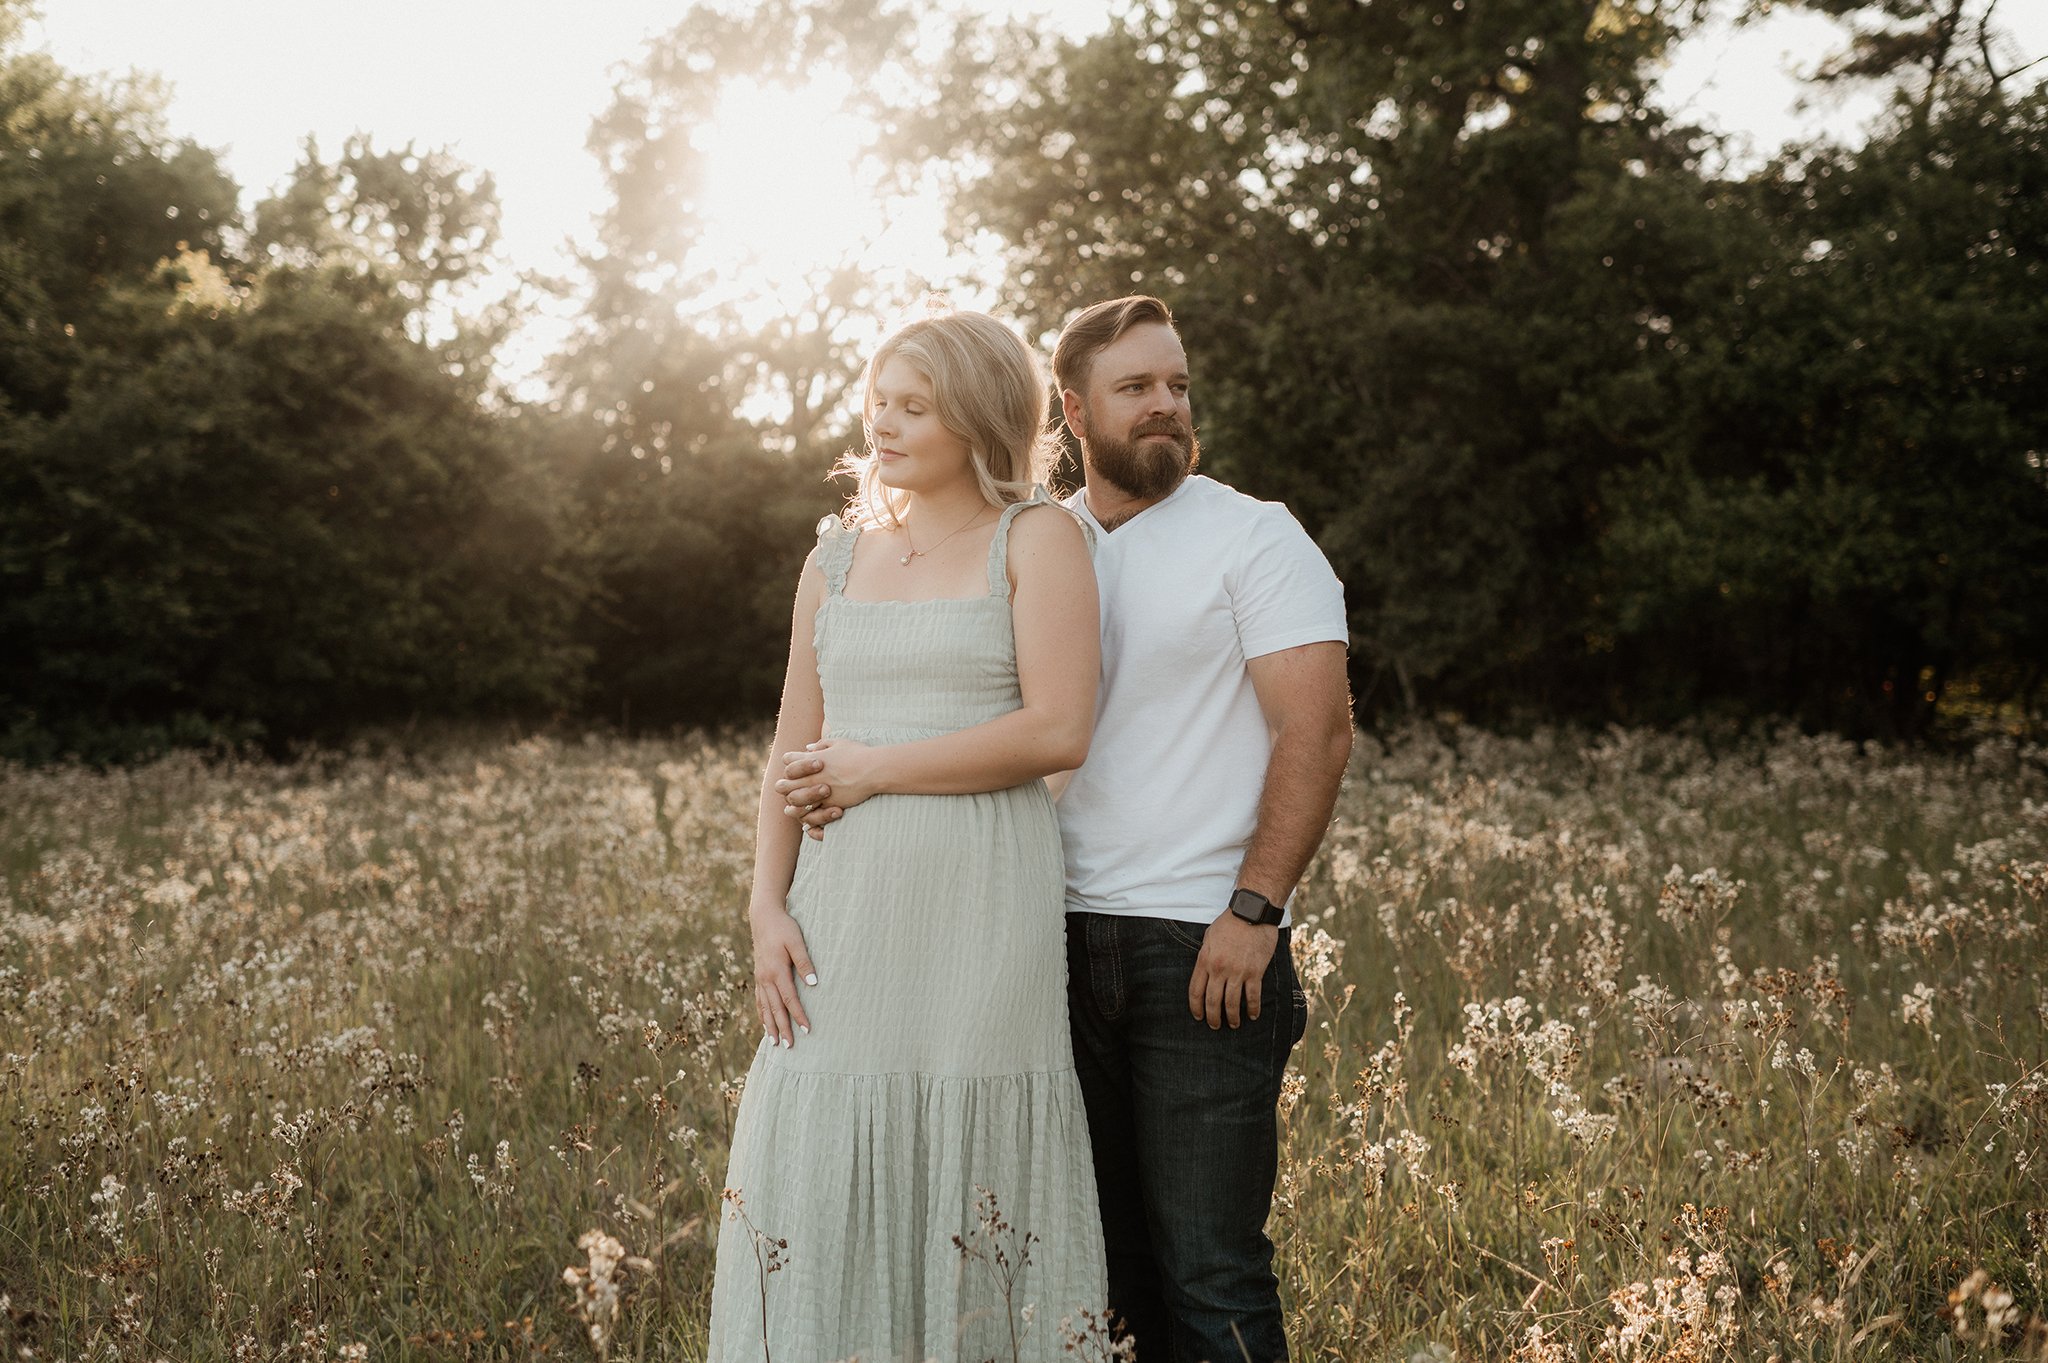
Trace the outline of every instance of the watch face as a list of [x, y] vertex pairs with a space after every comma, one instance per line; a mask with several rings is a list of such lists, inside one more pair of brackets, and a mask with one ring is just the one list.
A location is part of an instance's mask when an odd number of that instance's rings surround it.
[[1283, 910], [1254, 891], [1241, 888], [1233, 893], [1229, 905], [1231, 912], [1249, 922], [1260, 925], [1277, 925], [1283, 917]]

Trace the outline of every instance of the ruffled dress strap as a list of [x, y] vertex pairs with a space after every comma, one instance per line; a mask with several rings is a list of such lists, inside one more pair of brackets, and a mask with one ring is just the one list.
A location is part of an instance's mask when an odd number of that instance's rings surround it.
[[854, 547], [860, 533], [859, 527], [849, 527], [840, 516], [826, 516], [817, 523], [818, 564], [826, 579], [828, 596], [843, 595], [843, 589], [852, 560]]
[[1019, 513], [1029, 507], [1041, 505], [1059, 506], [1042, 483], [1037, 484], [1027, 499], [1010, 504], [1001, 514], [992, 539], [988, 563], [988, 584], [990, 594], [1007, 598], [1010, 592], [1007, 570], [1008, 538], [1012, 522]]

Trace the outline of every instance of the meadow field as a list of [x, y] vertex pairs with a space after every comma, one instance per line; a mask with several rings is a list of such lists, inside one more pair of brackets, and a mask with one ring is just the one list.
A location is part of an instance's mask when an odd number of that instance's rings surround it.
[[[1999, 740], [1965, 753], [1866, 751], [1836, 739], [1543, 731], [1525, 739], [1423, 725], [1360, 740], [1333, 830], [1298, 899], [1294, 948], [1313, 1009], [1283, 1097], [1284, 1158], [1272, 1229], [1298, 1358], [1346, 1363], [2048, 1358], [2048, 751]], [[446, 738], [422, 754], [320, 753], [286, 765], [174, 757], [125, 770], [0, 768], [0, 1351], [8, 1360], [700, 1359], [727, 1137], [756, 1032], [742, 916], [762, 734], [658, 741]]]

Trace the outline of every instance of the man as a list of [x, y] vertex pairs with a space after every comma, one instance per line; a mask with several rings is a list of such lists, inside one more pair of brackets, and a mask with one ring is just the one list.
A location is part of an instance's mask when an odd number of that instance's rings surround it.
[[1276, 1105], [1286, 1059], [1307, 1017], [1292, 969], [1285, 904], [1326, 830], [1351, 744], [1342, 588], [1320, 551], [1288, 512], [1198, 475], [1187, 359], [1164, 303], [1139, 295], [1090, 306], [1064, 328], [1053, 357], [1066, 423], [1080, 444], [1087, 483], [1067, 504], [1096, 530], [1105, 669], [1091, 754], [1059, 798], [1067, 863], [1070, 1018], [1095, 1155], [1113, 1307], [1137, 1343], [1140, 1363], [1286, 1359], [1267, 1222], [1277, 1163]]
[[[1110, 1307], [1136, 1344], [1138, 1363], [1267, 1363], [1288, 1358], [1266, 1224], [1277, 1167], [1276, 1105], [1287, 1058], [1307, 1019], [1287, 944], [1286, 903], [1326, 829], [1351, 744], [1342, 588], [1319, 550], [1284, 507], [1254, 500], [1199, 474], [1186, 355], [1163, 302], [1139, 295], [1090, 306], [1063, 330], [1053, 357], [1066, 425], [1080, 443], [1087, 484], [1066, 503], [1093, 530], [1102, 612], [1103, 679], [1090, 757], [1057, 794], [1067, 868], [1069, 1006], [1076, 1066], [1087, 1107], [1108, 1261]], [[797, 759], [781, 784], [796, 810], [830, 800]]]

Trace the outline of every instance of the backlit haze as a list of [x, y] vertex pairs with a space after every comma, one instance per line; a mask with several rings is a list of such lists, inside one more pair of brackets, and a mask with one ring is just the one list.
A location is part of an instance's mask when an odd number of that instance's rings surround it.
[[[588, 241], [606, 195], [598, 165], [583, 145], [591, 120], [608, 104], [616, 70], [679, 18], [679, 0], [616, 0], [572, 9], [526, 0], [352, 0], [347, 4], [266, 0], [99, 0], [47, 4], [25, 36], [76, 73], [157, 74], [169, 85], [169, 129], [217, 150], [251, 201], [287, 178], [309, 134], [330, 159], [359, 130], [379, 146], [443, 147], [495, 177], [503, 211], [499, 267], [477, 287], [482, 298], [502, 293], [522, 270], [567, 271], [571, 241]], [[1000, 307], [997, 266], [989, 249], [948, 249], [936, 195], [888, 196], [859, 155], [872, 130], [840, 108], [853, 82], [847, 71], [821, 69], [799, 90], [737, 83], [692, 141], [708, 157], [706, 258], [718, 263], [744, 313], [759, 318], [799, 307], [805, 273], [840, 262], [946, 284], [956, 304]], [[1737, 161], [1765, 156], [1789, 139], [1819, 135], [1852, 138], [1880, 107], [1873, 91], [1835, 95], [1802, 86], [1795, 77], [1840, 43], [1840, 29], [1820, 16], [1783, 12], [1742, 30], [1717, 21], [1676, 52], [1660, 89], [1667, 109], [1734, 136]], [[958, 9], [1027, 17], [1077, 37], [1105, 24], [1109, 0], [955, 0]], [[500, 365], [531, 396], [537, 368], [564, 335], [565, 316], [542, 316], [509, 345]], [[2048, 52], [2048, 4], [2010, 5], [2000, 16], [2027, 58]], [[822, 200], [836, 205], [829, 215], [806, 207]]]

